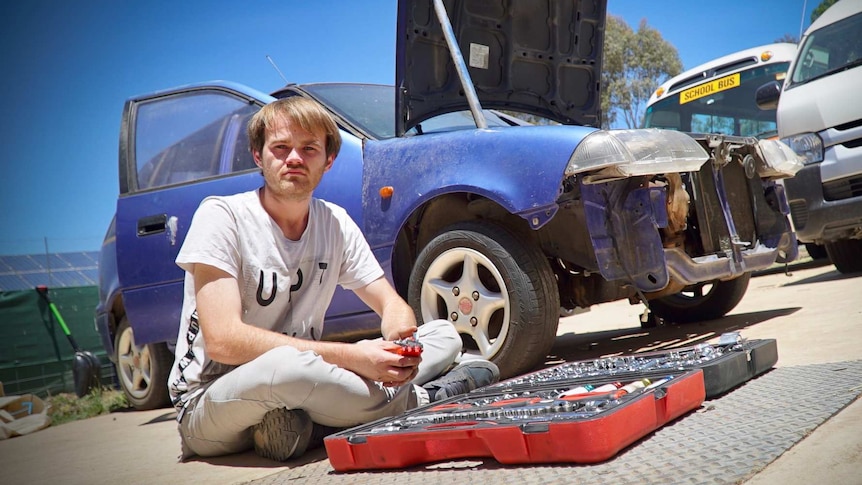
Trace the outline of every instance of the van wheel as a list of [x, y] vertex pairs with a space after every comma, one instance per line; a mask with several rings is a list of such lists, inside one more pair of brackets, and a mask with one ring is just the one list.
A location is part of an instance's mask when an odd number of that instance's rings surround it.
[[862, 239], [852, 239], [850, 240], [842, 240], [829, 242], [825, 244], [827, 254], [837, 270], [843, 274], [862, 272]]
[[676, 323], [688, 323], [711, 320], [721, 318], [737, 306], [745, 294], [751, 277], [751, 273], [746, 273], [736, 278], [726, 281], [712, 281], [689, 286], [679, 293], [654, 300], [649, 302], [649, 307], [652, 313], [665, 320]]
[[145, 410], [166, 407], [170, 405], [167, 383], [169, 372], [173, 362], [173, 356], [164, 343], [147, 344], [142, 346], [136, 345], [133, 330], [126, 317], [123, 317], [118, 327], [115, 339], [114, 354], [118, 381], [130, 404], [138, 410]]

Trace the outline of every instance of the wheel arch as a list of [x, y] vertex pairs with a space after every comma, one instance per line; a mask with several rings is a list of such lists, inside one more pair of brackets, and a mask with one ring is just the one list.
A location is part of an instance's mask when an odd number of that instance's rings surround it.
[[112, 303], [109, 314], [112, 316], [111, 320], [111, 324], [109, 328], [112, 340], [116, 335], [117, 330], [119, 323], [126, 315], [126, 311], [124, 303], [124, 299], [122, 293], [118, 293]]
[[105, 305], [98, 310], [96, 314], [96, 321], [102, 342], [109, 360], [114, 361], [114, 344], [118, 328], [121, 320], [125, 317], [126, 313], [122, 293], [118, 291], [111, 295]]
[[489, 220], [524, 238], [532, 238], [536, 237], [525, 218], [511, 212], [499, 202], [480, 194], [468, 192], [449, 192], [427, 200], [416, 207], [405, 220], [397, 234], [393, 251], [392, 270], [393, 279], [397, 290], [406, 299], [409, 280], [417, 255], [442, 229], [457, 223], [478, 220]]

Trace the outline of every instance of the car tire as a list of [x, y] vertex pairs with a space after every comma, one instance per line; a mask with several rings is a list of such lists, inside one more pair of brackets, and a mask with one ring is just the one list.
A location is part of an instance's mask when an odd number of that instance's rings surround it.
[[538, 248], [524, 243], [509, 231], [493, 224], [482, 221], [461, 223], [448, 228], [429, 242], [420, 253], [410, 276], [408, 299], [420, 323], [444, 318], [456, 327], [464, 342], [464, 359], [481, 357], [493, 361], [499, 368], [502, 379], [530, 371], [543, 361], [554, 342], [559, 321], [559, 298], [554, 275], [547, 260]]
[[579, 309], [575, 308], [569, 309], [562, 306], [560, 307], [559, 316], [560, 318], [564, 318], [572, 316], [576, 314], [578, 310]]
[[679, 293], [654, 300], [649, 302], [649, 308], [652, 313], [666, 321], [676, 323], [688, 323], [711, 320], [721, 318], [737, 306], [746, 292], [752, 273], [746, 273], [736, 278], [725, 281], [713, 281], [689, 286]]
[[827, 249], [822, 245], [814, 243], [805, 243], [804, 246], [809, 256], [814, 260], [828, 259]]
[[114, 353], [117, 379], [129, 403], [138, 410], [146, 410], [166, 407], [170, 405], [167, 382], [169, 372], [173, 362], [173, 356], [164, 343], [156, 343], [140, 346], [136, 345], [133, 330], [127, 319], [123, 317], [118, 327], [115, 338]]
[[839, 272], [843, 274], [862, 272], [862, 239], [850, 239], [848, 240], [840, 240], [826, 243], [825, 246], [829, 258]]

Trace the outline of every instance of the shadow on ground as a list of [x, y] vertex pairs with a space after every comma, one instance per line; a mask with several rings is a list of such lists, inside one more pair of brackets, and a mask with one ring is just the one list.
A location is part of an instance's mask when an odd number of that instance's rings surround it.
[[[734, 314], [720, 319], [689, 324], [667, 324], [651, 329], [633, 327], [610, 331], [585, 333], [581, 334], [569, 333], [558, 336], [550, 353], [542, 365], [534, 370], [559, 363], [610, 356], [662, 350], [695, 345], [712, 339], [726, 332], [740, 331], [771, 319], [792, 314], [801, 309], [799, 306], [758, 312]], [[787, 273], [832, 265], [828, 259], [813, 260], [806, 258], [786, 266], [776, 265], [769, 269], [754, 273], [754, 276]], [[834, 270], [787, 283], [780, 286], [795, 286], [861, 277], [862, 273], [843, 274]]]
[[730, 315], [720, 319], [683, 325], [670, 324], [650, 329], [644, 329], [636, 327], [600, 332], [594, 332], [581, 334], [569, 333], [558, 336], [549, 356], [542, 367], [572, 361], [590, 359], [608, 356], [628, 354], [690, 346], [712, 339], [726, 332], [739, 331], [771, 319], [792, 314], [801, 309], [800, 307], [788, 308]]
[[308, 450], [299, 458], [293, 458], [286, 462], [280, 462], [261, 457], [251, 450], [246, 452], [229, 455], [214, 457], [202, 457], [196, 456], [189, 460], [191, 462], [201, 462], [216, 466], [232, 467], [255, 468], [296, 468], [315, 463], [327, 460], [327, 456], [324, 448], [321, 444], [319, 447]]
[[813, 260], [809, 258], [805, 258], [793, 262], [786, 265], [777, 263], [769, 268], [763, 270], [752, 272], [753, 277], [785, 273], [791, 273], [795, 270], [801, 270], [817, 268], [831, 265], [832, 263], [827, 259], [823, 259]]
[[141, 424], [141, 426], [149, 425], [164, 422], [172, 421], [176, 421], [177, 416], [177, 412], [173, 409], [167, 410], [166, 408], [166, 412], [146, 422]]
[[845, 274], [841, 273], [836, 270], [832, 271], [802, 279], [782, 285], [783, 286], [795, 286], [816, 283], [838, 281], [846, 279], [858, 278], [858, 277], [862, 276], [862, 273], [853, 273]]

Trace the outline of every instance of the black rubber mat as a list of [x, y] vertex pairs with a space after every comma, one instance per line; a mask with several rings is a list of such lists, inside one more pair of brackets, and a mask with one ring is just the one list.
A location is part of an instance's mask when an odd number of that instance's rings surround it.
[[593, 465], [534, 465], [512, 466], [502, 465], [491, 459], [469, 459], [422, 465], [395, 471], [337, 473], [331, 467], [322, 448], [311, 451], [298, 460], [286, 463], [291, 469], [250, 483], [257, 485], [282, 484], [391, 484], [418, 483], [503, 483], [546, 484], [567, 483], [602, 484], [726, 484], [739, 483], [753, 476], [824, 422], [856, 399], [862, 392], [862, 361], [847, 362], [776, 368], [714, 399], [704, 402], [701, 408], [672, 422], [629, 447], [610, 460]]

